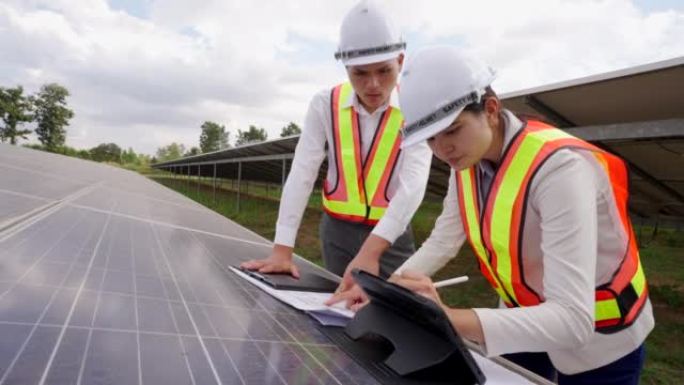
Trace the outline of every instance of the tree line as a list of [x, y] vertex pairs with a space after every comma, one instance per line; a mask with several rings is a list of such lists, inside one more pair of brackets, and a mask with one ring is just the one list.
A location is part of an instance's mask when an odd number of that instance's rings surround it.
[[[230, 133], [223, 125], [210, 121], [205, 121], [200, 127], [199, 147], [194, 146], [187, 149], [183, 144], [175, 142], [157, 149], [155, 156], [135, 153], [132, 148], [124, 149], [114, 143], [102, 143], [90, 149], [77, 149], [66, 145], [66, 128], [75, 114], [68, 106], [67, 98], [70, 94], [66, 88], [56, 83], [51, 83], [42, 86], [38, 92], [32, 95], [25, 94], [22, 86], [10, 87], [0, 87], [0, 141], [16, 145], [20, 139], [28, 140], [28, 136], [34, 131], [40, 144], [24, 144], [25, 147], [48, 151], [100, 162], [112, 162], [124, 165], [144, 165], [230, 148]], [[250, 125], [246, 131], [238, 129], [235, 147], [268, 140], [267, 132], [264, 128]], [[302, 131], [297, 124], [291, 122], [282, 128], [280, 136], [285, 137], [298, 134]], [[26, 129], [25, 125], [35, 123], [35, 129]]]
[[[34, 131], [40, 144], [23, 144], [27, 147], [101, 162], [113, 162], [122, 164], [141, 165], [149, 164], [151, 160], [150, 156], [143, 154], [136, 154], [132, 148], [126, 150], [113, 143], [104, 143], [87, 150], [74, 148], [66, 145], [67, 126], [75, 114], [68, 106], [67, 98], [70, 94], [66, 88], [56, 83], [51, 83], [42, 86], [36, 94], [30, 95], [25, 94], [22, 86], [10, 87], [0, 87], [0, 141], [16, 145], [20, 139], [27, 140], [29, 135]], [[35, 123], [34, 130], [25, 128], [25, 125]]]
[[[153, 159], [154, 162], [164, 162], [180, 158], [186, 156], [190, 156], [222, 150], [231, 147], [229, 141], [230, 133], [223, 125], [210, 121], [205, 121], [201, 126], [201, 132], [199, 140], [199, 147], [193, 147], [187, 148], [182, 144], [174, 142], [168, 145], [158, 148]], [[238, 130], [235, 147], [264, 141], [269, 138], [265, 129], [251, 124], [247, 130]], [[286, 137], [302, 133], [300, 128], [295, 122], [291, 122], [281, 129], [280, 137]]]
[[[68, 90], [59, 84], [51, 83], [42, 86], [39, 92], [33, 95], [25, 95], [22, 85], [11, 88], [0, 87], [0, 117], [3, 123], [0, 127], [0, 141], [12, 144], [17, 144], [18, 139], [27, 139], [29, 134], [34, 131], [42, 145], [49, 151], [54, 151], [64, 144], [66, 136], [66, 127], [75, 114], [67, 106], [66, 99], [69, 95]], [[25, 129], [23, 125], [36, 122], [35, 130]]]

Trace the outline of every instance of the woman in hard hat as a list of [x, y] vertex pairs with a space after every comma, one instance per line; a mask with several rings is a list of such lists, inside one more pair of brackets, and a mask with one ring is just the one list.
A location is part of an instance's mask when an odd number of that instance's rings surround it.
[[[530, 369], [562, 384], [637, 384], [644, 358], [644, 340], [655, 325], [647, 287], [627, 209], [628, 190], [626, 165], [620, 158], [539, 121], [520, 119], [504, 107], [490, 86], [495, 75], [489, 67], [448, 47], [424, 49], [408, 62], [402, 77], [401, 105], [406, 121], [402, 150], [426, 141], [435, 155], [453, 169], [443, 210], [429, 238], [391, 279], [432, 299], [443, 306], [455, 329], [464, 337], [482, 344], [488, 356], [504, 355]], [[455, 309], [444, 306], [428, 277], [452, 259], [466, 239], [473, 248], [483, 274], [501, 298], [499, 309]]]
[[[425, 143], [400, 152], [402, 116], [398, 104], [396, 82], [403, 63], [405, 45], [399, 32], [376, 3], [361, 0], [345, 17], [341, 26], [339, 49], [335, 57], [345, 65], [350, 81], [320, 92], [312, 99], [295, 153], [291, 170], [282, 194], [273, 250], [268, 258], [242, 263], [243, 267], [266, 273], [271, 272], [290, 273], [296, 277], [300, 275], [291, 258], [296, 235], [322, 162], [327, 157], [328, 169], [322, 192], [324, 214], [319, 228], [325, 267], [341, 276], [354, 257], [353, 265], [387, 277], [416, 250], [409, 222], [423, 198], [432, 155]], [[348, 271], [344, 282], [352, 283]]]

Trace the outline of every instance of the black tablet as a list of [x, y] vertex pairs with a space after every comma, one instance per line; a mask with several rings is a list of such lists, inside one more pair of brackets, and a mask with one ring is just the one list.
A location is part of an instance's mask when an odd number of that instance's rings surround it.
[[293, 277], [289, 274], [263, 274], [256, 271], [249, 270], [239, 267], [235, 267], [243, 272], [256, 279], [278, 290], [303, 291], [332, 293], [338, 288], [338, 283], [331, 279], [311, 272], [301, 272], [298, 279]]
[[441, 308], [433, 301], [423, 296], [414, 293], [406, 288], [384, 280], [375, 275], [369, 273], [355, 268], [352, 273], [355, 281], [372, 300], [412, 320], [425, 326], [449, 339], [455, 338], [456, 336], [451, 324]]
[[369, 297], [371, 303], [360, 310], [354, 319], [347, 327], [346, 331], [352, 338], [361, 336], [366, 331], [389, 338], [394, 346], [394, 352], [385, 363], [406, 380], [400, 383], [413, 383], [412, 381], [427, 383], [439, 383], [445, 382], [464, 384], [484, 384], [486, 378], [443, 310], [439, 305], [430, 299], [364, 271], [354, 269], [352, 274], [355, 281]]

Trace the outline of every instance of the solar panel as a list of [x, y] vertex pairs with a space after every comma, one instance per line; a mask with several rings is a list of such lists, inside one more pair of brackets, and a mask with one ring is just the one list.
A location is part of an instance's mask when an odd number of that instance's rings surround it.
[[320, 383], [343, 384], [376, 384], [371, 376], [315, 328], [315, 321], [277, 301], [227, 271], [229, 265], [266, 254], [271, 246], [260, 236], [140, 176], [108, 166], [0, 144], [0, 334], [0, 384], [299, 384]]
[[[228, 271], [230, 265], [266, 256], [272, 246], [259, 235], [138, 174], [105, 165], [7, 145], [0, 144], [0, 326], [0, 385], [22, 384], [364, 384], [393, 383], [387, 372], [378, 377], [378, 371], [345, 353], [312, 318], [285, 305]], [[487, 360], [490, 371], [503, 373], [503, 378], [525, 379]], [[332, 275], [301, 259], [300, 271]]]

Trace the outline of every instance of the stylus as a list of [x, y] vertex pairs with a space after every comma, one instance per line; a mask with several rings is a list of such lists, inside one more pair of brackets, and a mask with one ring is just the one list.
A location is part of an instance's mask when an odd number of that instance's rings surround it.
[[434, 288], [441, 288], [447, 286], [453, 285], [466, 282], [469, 279], [468, 276], [460, 276], [462, 277], [458, 277], [441, 281], [433, 283]]

